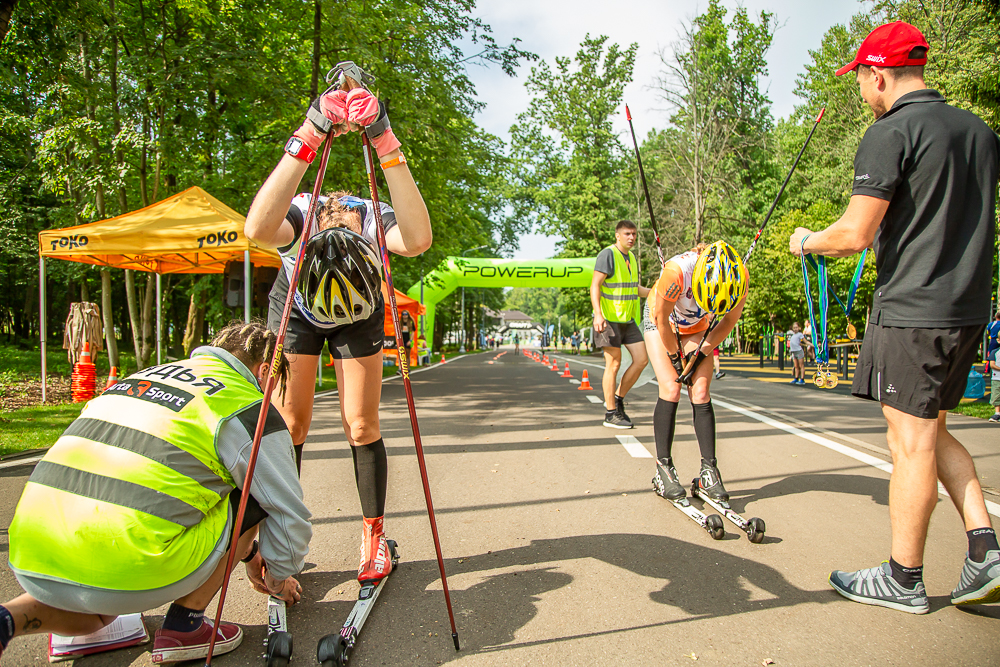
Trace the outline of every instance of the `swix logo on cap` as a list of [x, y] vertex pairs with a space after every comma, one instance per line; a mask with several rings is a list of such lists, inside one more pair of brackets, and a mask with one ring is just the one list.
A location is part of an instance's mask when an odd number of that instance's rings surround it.
[[870, 54], [866, 56], [866, 60], [870, 62], [879, 63], [884, 63], [887, 59], [881, 55], [874, 55]]

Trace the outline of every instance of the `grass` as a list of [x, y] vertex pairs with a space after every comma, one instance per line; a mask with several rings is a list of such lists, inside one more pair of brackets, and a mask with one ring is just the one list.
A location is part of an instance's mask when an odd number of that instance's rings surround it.
[[994, 414], [995, 408], [987, 402], [970, 402], [961, 404], [950, 412], [962, 414], [983, 419], [987, 419]]
[[58, 405], [32, 406], [8, 412], [0, 413], [0, 455], [6, 455], [30, 449], [50, 447], [67, 427], [80, 413], [84, 404], [69, 403]]

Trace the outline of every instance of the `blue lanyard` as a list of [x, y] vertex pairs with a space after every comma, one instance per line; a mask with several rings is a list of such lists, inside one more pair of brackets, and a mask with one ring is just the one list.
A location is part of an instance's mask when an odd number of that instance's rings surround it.
[[[800, 253], [803, 274], [805, 286], [805, 294], [809, 311], [812, 343], [816, 351], [817, 363], [827, 364], [829, 360], [828, 317], [829, 302], [828, 293], [832, 293], [835, 299], [844, 312], [845, 316], [849, 318], [860, 282], [863, 273], [867, 250], [861, 254], [850, 285], [846, 306], [836, 294], [829, 285], [826, 256], [819, 256], [818, 260], [803, 252]], [[818, 279], [820, 322], [822, 330], [822, 346], [818, 345], [817, 330], [808, 269], [809, 264], [813, 266], [817, 273]], [[804, 247], [805, 237], [801, 243]]]

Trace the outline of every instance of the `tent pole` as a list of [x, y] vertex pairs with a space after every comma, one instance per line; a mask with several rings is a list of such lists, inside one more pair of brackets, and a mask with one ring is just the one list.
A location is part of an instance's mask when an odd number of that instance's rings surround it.
[[162, 363], [161, 358], [162, 325], [161, 310], [161, 299], [162, 295], [161, 274], [157, 273], [156, 276], [156, 331], [157, 339], [156, 344], [157, 364], [160, 365]]
[[252, 295], [250, 255], [249, 250], [244, 250], [244, 298], [245, 322], [249, 323], [251, 319], [251, 299]]
[[39, 288], [40, 304], [39, 311], [40, 325], [41, 379], [42, 403], [46, 403], [47, 393], [47, 352], [46, 345], [47, 341], [46, 320], [46, 314], [47, 310], [46, 303], [45, 261], [44, 257], [39, 257]]

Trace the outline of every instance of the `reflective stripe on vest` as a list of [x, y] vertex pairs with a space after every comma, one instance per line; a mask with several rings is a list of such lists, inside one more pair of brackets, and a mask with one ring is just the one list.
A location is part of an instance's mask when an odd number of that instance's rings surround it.
[[231, 474], [218, 458], [215, 441], [224, 422], [262, 399], [259, 389], [225, 360], [210, 353], [188, 360], [146, 369], [121, 381], [90, 402], [39, 463], [29, 479], [10, 527], [10, 563], [15, 572], [110, 590], [150, 590], [177, 582], [202, 566], [225, 535], [229, 517], [228, 493], [235, 487]]
[[600, 295], [600, 303], [602, 314], [606, 321], [613, 322], [626, 322], [635, 320], [639, 313], [639, 300], [638, 289], [639, 283], [637, 262], [630, 250], [627, 260], [616, 246], [611, 246], [614, 258], [614, 274], [608, 277], [601, 286]]

